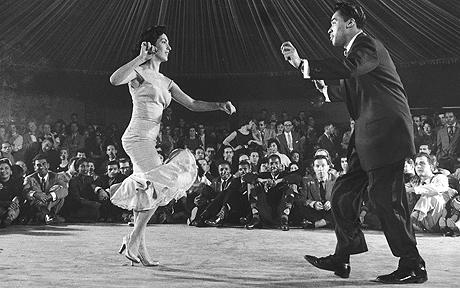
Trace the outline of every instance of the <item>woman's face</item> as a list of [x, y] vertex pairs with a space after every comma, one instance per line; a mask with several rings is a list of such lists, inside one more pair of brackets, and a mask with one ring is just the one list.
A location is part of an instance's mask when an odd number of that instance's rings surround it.
[[271, 153], [275, 153], [278, 152], [278, 147], [276, 143], [272, 142], [269, 146], [269, 150]]
[[155, 44], [155, 47], [158, 49], [156, 53], [155, 52], [155, 57], [157, 57], [161, 62], [165, 62], [168, 60], [168, 56], [170, 52], [172, 49], [169, 43], [168, 36], [167, 38], [166, 34], [162, 34], [157, 40]]

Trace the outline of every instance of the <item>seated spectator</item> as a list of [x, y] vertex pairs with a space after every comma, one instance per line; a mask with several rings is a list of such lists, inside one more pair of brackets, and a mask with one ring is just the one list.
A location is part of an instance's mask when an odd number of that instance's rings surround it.
[[100, 217], [100, 208], [101, 204], [98, 202], [109, 198], [109, 196], [103, 189], [95, 190], [96, 186], [94, 185], [92, 177], [88, 176], [88, 160], [85, 158], [76, 158], [73, 165], [73, 169], [78, 173], [70, 179], [68, 189], [69, 193], [62, 209], [62, 215], [70, 222], [96, 222]]
[[247, 218], [250, 212], [250, 205], [248, 199], [248, 184], [244, 179], [245, 175], [250, 172], [250, 164], [246, 161], [240, 161], [238, 168], [239, 177], [227, 179], [230, 184], [222, 186], [227, 188], [221, 190], [206, 208], [200, 217], [201, 217], [200, 224], [204, 221], [205, 226], [220, 227], [225, 223], [238, 224], [247, 224]]
[[236, 173], [238, 164], [238, 160], [233, 158], [235, 158], [235, 156], [234, 151], [232, 147], [228, 146], [223, 146], [223, 161], [225, 161], [229, 163], [231, 168], [231, 172], [234, 173]]
[[200, 146], [196, 148], [194, 152], [196, 153], [194, 155], [196, 160], [204, 159], [205, 157], [205, 153], [204, 149]]
[[53, 172], [57, 171], [57, 168], [61, 162], [60, 157], [60, 153], [54, 149], [54, 144], [52, 139], [51, 138], [47, 138], [42, 141], [41, 145], [41, 149], [42, 150], [38, 151], [38, 154], [43, 154], [46, 158], [49, 165], [49, 170], [53, 171]]
[[12, 177], [12, 166], [9, 160], [3, 157], [0, 161], [0, 228], [8, 226], [19, 216], [20, 212], [20, 202], [21, 204], [23, 199], [22, 195], [22, 191], [23, 185], [19, 178]]
[[200, 178], [200, 182], [204, 183], [207, 185], [211, 185], [212, 182], [215, 177], [210, 173], [210, 167], [206, 159], [199, 159], [201, 160], [197, 160], [197, 162], [201, 168], [204, 172], [202, 176]]
[[78, 150], [77, 148], [76, 155], [75, 157], [80, 158], [87, 158], [87, 156], [86, 149], [82, 148], [79, 148]]
[[19, 160], [18, 162], [17, 160], [15, 164], [22, 168], [23, 172], [23, 175], [26, 176], [29, 174], [28, 168], [27, 168], [26, 164], [22, 161]]
[[260, 153], [256, 150], [252, 150], [249, 155], [249, 163], [251, 167], [250, 171], [258, 172], [259, 170], [260, 165], [259, 161], [261, 157], [260, 158]]
[[257, 181], [249, 186], [249, 199], [251, 208], [252, 218], [251, 222], [246, 225], [246, 229], [254, 229], [263, 225], [278, 226], [284, 231], [289, 230], [289, 216], [292, 206], [294, 200], [294, 196], [297, 191], [297, 186], [288, 182], [283, 178], [290, 173], [283, 171], [279, 155], [273, 154], [268, 157], [268, 164], [271, 172], [265, 172], [258, 175]]
[[120, 173], [126, 176], [126, 177], [130, 176], [133, 172], [132, 164], [130, 159], [128, 158], [122, 158], [120, 159], [119, 160], [119, 165]]
[[414, 193], [421, 196], [415, 205], [411, 217], [414, 228], [418, 231], [436, 232], [438, 222], [446, 203], [458, 192], [450, 188], [449, 189], [447, 176], [440, 174], [433, 174], [434, 167], [431, 157], [424, 153], [416, 155], [415, 160], [416, 174], [420, 179], [420, 183], [414, 184], [406, 185], [406, 191], [409, 193]]
[[60, 172], [67, 171], [69, 166], [69, 162], [68, 158], [69, 156], [67, 148], [61, 148], [59, 152], [60, 162], [57, 168], [56, 167], [56, 172]]
[[293, 126], [292, 122], [289, 120], [285, 120], [283, 123], [284, 130], [282, 134], [277, 136], [276, 139], [278, 140], [279, 144], [279, 151], [281, 154], [290, 155], [293, 150], [297, 151], [301, 151], [302, 144], [300, 135], [292, 130]]
[[[98, 194], [99, 194], [101, 188], [106, 192], [101, 195], [109, 194], [110, 186], [121, 182], [128, 177], [120, 173], [118, 161], [110, 161], [107, 165], [107, 173], [99, 177], [94, 181], [95, 189]], [[111, 203], [109, 198], [102, 197], [105, 199], [97, 199], [101, 204], [100, 213], [101, 211], [101, 217], [99, 220], [104, 222], [121, 221], [121, 215], [128, 212], [116, 206]]]
[[201, 141], [197, 135], [195, 127], [190, 127], [188, 137], [185, 137], [183, 141], [183, 148], [187, 148], [192, 151], [194, 151], [199, 147], [202, 145]]
[[85, 144], [85, 140], [84, 136], [80, 135], [79, 131], [79, 127], [78, 123], [74, 122], [73, 121], [70, 125], [70, 135], [67, 136], [62, 146], [67, 148], [69, 153], [69, 156], [72, 157], [76, 156], [78, 148], [79, 149], [83, 149]]
[[279, 142], [275, 139], [270, 139], [268, 142], [268, 146], [267, 157], [271, 156], [272, 155], [277, 155], [280, 159], [282, 165], [281, 169], [282, 167], [283, 170], [287, 168], [291, 162], [291, 161], [288, 156], [279, 152]]
[[12, 145], [13, 149], [13, 154], [16, 160], [24, 160], [23, 137], [18, 133], [17, 128], [15, 124], [10, 124], [9, 128], [10, 130], [10, 134], [9, 143]]
[[348, 160], [346, 155], [344, 155], [340, 157], [340, 161], [341, 169], [338, 173], [338, 176], [341, 176], [347, 173], [348, 169]]
[[13, 149], [11, 144], [8, 142], [3, 142], [1, 145], [0, 159], [1, 158], [7, 158], [10, 162], [11, 163], [15, 163], [14, 158], [14, 157], [12, 154]]
[[45, 155], [39, 154], [33, 158], [35, 172], [25, 178], [24, 183], [24, 194], [27, 201], [26, 205], [28, 210], [24, 215], [27, 220], [26, 224], [30, 220], [39, 224], [55, 224], [64, 223], [65, 219], [59, 215], [59, 213], [63, 205], [68, 192], [66, 181], [61, 174], [59, 174], [49, 171], [49, 164]]
[[255, 120], [251, 119], [247, 121], [242, 121], [241, 127], [237, 130], [230, 133], [223, 141], [223, 145], [232, 147], [235, 153], [238, 155], [242, 153], [247, 153], [246, 150], [250, 147], [255, 148], [259, 146], [262, 147], [263, 145], [263, 141], [260, 134], [257, 129]]
[[327, 150], [329, 152], [331, 163], [335, 163], [335, 161], [338, 156], [338, 151], [336, 147], [335, 140], [335, 134], [334, 132], [336, 128], [335, 127], [332, 123], [328, 123], [328, 124], [324, 126], [324, 133], [318, 138], [318, 142], [317, 143], [319, 148]]
[[[92, 177], [93, 181], [96, 181], [100, 177], [95, 171], [95, 161], [91, 159], [87, 159], [88, 161], [88, 176]], [[115, 162], [119, 163], [116, 161], [115, 161]]]
[[455, 236], [456, 233], [460, 232], [460, 195], [457, 195], [449, 201], [446, 205], [439, 220], [439, 225], [441, 233], [445, 236]]
[[330, 161], [325, 156], [319, 155], [314, 158], [313, 166], [314, 176], [303, 178], [303, 185], [301, 193], [296, 201], [296, 209], [303, 220], [302, 224], [304, 228], [318, 228], [332, 225], [333, 221], [331, 205], [332, 188], [337, 178], [329, 173], [330, 165]]
[[96, 172], [98, 175], [102, 175], [106, 173], [107, 172], [106, 170], [108, 162], [113, 161], [118, 161], [118, 151], [115, 145], [116, 144], [111, 143], [106, 146], [106, 157], [104, 161], [103, 160], [98, 168], [97, 166]]

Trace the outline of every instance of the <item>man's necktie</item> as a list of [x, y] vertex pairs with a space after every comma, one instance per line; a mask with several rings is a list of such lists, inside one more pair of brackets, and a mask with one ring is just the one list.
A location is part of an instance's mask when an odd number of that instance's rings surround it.
[[41, 178], [40, 180], [41, 184], [40, 182], [41, 186], [42, 193], [43, 192], [45, 192], [46, 185], [46, 181], [45, 178]]
[[324, 181], [320, 181], [319, 183], [321, 202], [326, 202], [326, 191], [324, 185], [325, 185]]
[[450, 139], [453, 135], [454, 133], [454, 127], [452, 126], [448, 126], [448, 135]]

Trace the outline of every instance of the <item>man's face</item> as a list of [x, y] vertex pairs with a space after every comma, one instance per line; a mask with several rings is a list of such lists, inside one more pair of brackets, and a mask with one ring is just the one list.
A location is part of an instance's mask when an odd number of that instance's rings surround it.
[[34, 168], [36, 172], [38, 172], [39, 175], [43, 177], [44, 176], [48, 173], [49, 165], [46, 159], [39, 159], [34, 162]]
[[346, 172], [348, 169], [348, 162], [346, 157], [342, 157], [341, 160], [341, 166], [342, 170]]
[[207, 147], [205, 153], [206, 157], [209, 157], [207, 158], [212, 159], [214, 157], [215, 153], [215, 149], [211, 147]]
[[227, 164], [220, 164], [218, 167], [218, 171], [220, 176], [222, 180], [226, 180], [230, 178], [231, 174], [230, 166]]
[[225, 148], [223, 154], [223, 158], [228, 161], [232, 159], [234, 154], [233, 150], [230, 148]]
[[113, 178], [119, 173], [119, 169], [117, 165], [108, 165], [107, 168], [107, 174], [109, 178]]
[[204, 159], [205, 155], [204, 150], [202, 149], [197, 148], [195, 151], [195, 156], [196, 160], [203, 159]]
[[428, 177], [432, 175], [433, 174], [432, 171], [433, 167], [429, 164], [429, 160], [425, 157], [427, 156], [420, 156], [422, 157], [417, 157], [415, 161], [415, 169], [418, 176], [423, 177]]
[[10, 154], [12, 151], [12, 149], [11, 144], [7, 143], [3, 143], [1, 147], [1, 152], [6, 154]]
[[284, 132], [291, 132], [293, 126], [291, 121], [284, 121], [283, 125], [284, 127]]
[[53, 144], [48, 140], [44, 140], [42, 143], [42, 150], [43, 152], [47, 152], [51, 150], [53, 148]]
[[278, 151], [278, 147], [276, 143], [274, 142], [273, 142], [269, 145], [268, 150], [271, 153], [277, 153]]
[[295, 162], [299, 163], [300, 159], [300, 154], [298, 153], [293, 153], [291, 156], [293, 162]]
[[29, 122], [28, 125], [29, 131], [34, 132], [37, 130], [37, 126], [35, 122]]
[[259, 121], [258, 124], [259, 131], [260, 129], [261, 131], [265, 129], [266, 127], [265, 122], [263, 121]]
[[189, 131], [189, 136], [192, 137], [190, 138], [195, 137], [196, 133], [196, 132], [195, 128], [190, 128]]
[[86, 153], [84, 152], [77, 152], [76, 157], [79, 158], [86, 158]]
[[110, 157], [115, 157], [117, 153], [117, 151], [113, 145], [108, 145], [106, 149], [106, 154]]
[[204, 135], [205, 133], [205, 129], [204, 125], [200, 124], [199, 126], [198, 124], [198, 130], [200, 135]]
[[439, 118], [442, 125], [445, 125], [446, 123], [446, 118], [444, 113], [440, 113], [439, 115], [438, 113], [438, 118]]
[[333, 46], [337, 46], [344, 47], [346, 43], [347, 40], [345, 34], [346, 36], [346, 28], [347, 22], [351, 20], [349, 20], [345, 22], [339, 11], [336, 11], [331, 18], [331, 26], [328, 31], [329, 36], [330, 40], [331, 41]]
[[268, 162], [269, 168], [271, 173], [277, 173], [281, 171], [281, 164], [279, 159], [277, 158], [270, 158]]
[[70, 127], [70, 129], [73, 135], [74, 134], [78, 132], [78, 125], [76, 123], [72, 123]]
[[406, 160], [404, 164], [404, 174], [415, 174], [414, 165], [414, 164]]
[[432, 128], [430, 124], [428, 123], [424, 123], [423, 127], [423, 131], [427, 134], [431, 134]]
[[446, 123], [449, 125], [454, 125], [456, 121], [456, 118], [453, 112], [448, 112], [444, 115], [446, 115]]
[[299, 170], [299, 166], [297, 164], [293, 163], [292, 163], [289, 168], [290, 172], [293, 172]]
[[25, 163], [26, 162], [21, 161], [17, 161], [15, 164], [21, 167], [24, 173], [24, 176], [27, 172], [27, 167]]
[[258, 153], [256, 152], [251, 152], [249, 159], [251, 163], [256, 164], [258, 163], [259, 159], [260, 158]]
[[208, 163], [205, 159], [201, 159], [199, 160], [198, 161], [198, 162], [201, 167], [204, 171], [205, 173], [209, 172], [210, 168], [209, 164]]
[[250, 172], [250, 168], [249, 165], [245, 164], [243, 164], [238, 166], [238, 170], [241, 176], [242, 177], [248, 173]]
[[43, 132], [46, 134], [50, 134], [51, 132], [51, 126], [48, 124], [44, 124], [43, 127]]
[[88, 162], [88, 175], [93, 176], [95, 173], [95, 163], [93, 162]]
[[325, 180], [328, 178], [328, 174], [330, 167], [326, 159], [316, 159], [314, 162], [313, 167], [316, 177], [319, 180]]
[[88, 162], [85, 162], [81, 163], [78, 167], [78, 174], [84, 175], [88, 175], [89, 168], [88, 166]]
[[12, 174], [12, 172], [11, 168], [8, 164], [4, 163], [1, 163], [3, 164], [0, 164], [0, 180], [3, 182], [5, 182], [9, 180]]
[[429, 155], [431, 154], [431, 151], [428, 145], [420, 145], [419, 150], [420, 153], [425, 153]]
[[129, 162], [120, 162], [119, 165], [120, 166], [119, 169], [122, 174], [127, 176], [131, 175], [132, 171], [131, 167], [130, 166]]
[[60, 159], [68, 159], [68, 151], [64, 149], [60, 150]]
[[421, 125], [421, 121], [420, 117], [416, 116], [414, 116], [413, 119], [413, 121], [416, 126], [420, 126]]
[[281, 123], [277, 125], [277, 133], [279, 134], [283, 133], [285, 128], [283, 124]]

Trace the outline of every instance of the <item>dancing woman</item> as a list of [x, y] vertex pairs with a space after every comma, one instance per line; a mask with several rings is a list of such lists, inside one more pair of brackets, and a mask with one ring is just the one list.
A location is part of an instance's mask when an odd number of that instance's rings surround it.
[[194, 158], [189, 150], [174, 150], [168, 160], [162, 165], [155, 147], [163, 111], [170, 103], [172, 99], [189, 109], [193, 111], [210, 111], [221, 110], [229, 114], [233, 114], [236, 110], [230, 101], [223, 103], [194, 100], [182, 91], [177, 84], [167, 77], [160, 73], [160, 64], [167, 61], [171, 48], [164, 26], [157, 26], [147, 30], [141, 35], [139, 55], [113, 73], [110, 78], [110, 82], [114, 85], [128, 84], [133, 103], [132, 119], [122, 137], [122, 143], [123, 147], [133, 163], [133, 174], [127, 178], [120, 184], [111, 187], [111, 202], [122, 208], [134, 211], [134, 230], [124, 238], [119, 253], [123, 253], [133, 263], [141, 263], [146, 266], [156, 266], [160, 264], [156, 261], [152, 261], [148, 254], [145, 242], [145, 231], [148, 221], [158, 207], [166, 205], [173, 199], [178, 199], [185, 195], [185, 191], [190, 188], [196, 177], [197, 169]]

